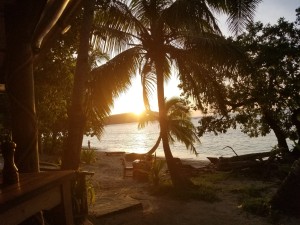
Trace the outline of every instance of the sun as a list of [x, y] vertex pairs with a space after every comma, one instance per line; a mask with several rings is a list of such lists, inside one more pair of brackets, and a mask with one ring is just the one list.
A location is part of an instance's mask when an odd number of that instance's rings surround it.
[[144, 105], [135, 105], [137, 106], [133, 106], [132, 112], [137, 116], [141, 115], [145, 110], [145, 109]]
[[138, 117], [143, 111], [144, 113], [145, 109], [142, 92], [142, 88], [139, 79], [135, 79], [132, 83], [132, 85], [129, 90], [125, 93], [122, 93], [114, 102], [114, 107], [112, 111], [112, 114], [130, 113], [134, 113]]
[[[142, 94], [143, 92], [140, 80], [137, 76], [132, 82], [132, 86], [124, 93], [123, 93], [114, 101], [114, 105], [112, 109], [111, 114], [133, 113], [138, 116], [145, 111], [143, 96]], [[156, 94], [150, 96], [149, 101], [149, 106], [151, 110], [158, 111], [157, 101]]]
[[[138, 97], [133, 98], [133, 97], [130, 98], [122, 97], [115, 102], [114, 108], [112, 112], [112, 114], [131, 113], [132, 113], [138, 116], [139, 115], [143, 112], [145, 111], [145, 107], [143, 103], [143, 100], [138, 98]], [[135, 100], [132, 100], [133, 99]]]

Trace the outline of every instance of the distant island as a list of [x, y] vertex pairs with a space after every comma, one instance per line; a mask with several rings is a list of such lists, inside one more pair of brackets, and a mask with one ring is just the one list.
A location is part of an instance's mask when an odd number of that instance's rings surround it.
[[120, 114], [111, 115], [105, 120], [105, 124], [109, 125], [112, 124], [130, 123], [134, 122], [138, 122], [139, 118], [135, 113], [124, 113]]
[[105, 122], [106, 125], [115, 124], [129, 123], [138, 122], [140, 117], [140, 116], [134, 113], [121, 113], [123, 114], [118, 114], [112, 115], [107, 118]]
[[[128, 113], [116, 114], [108, 116], [105, 121], [105, 125], [118, 124], [129, 123], [138, 122], [141, 115], [138, 115], [132, 112], [130, 112]], [[191, 117], [195, 119], [199, 119], [202, 117], [198, 115], [200, 114], [195, 114], [195, 115]], [[157, 115], [158, 118], [158, 112], [155, 112]]]

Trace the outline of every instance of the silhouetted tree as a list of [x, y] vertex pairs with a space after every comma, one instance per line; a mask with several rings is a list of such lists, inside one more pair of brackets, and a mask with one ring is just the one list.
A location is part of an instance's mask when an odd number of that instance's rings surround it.
[[216, 114], [202, 118], [199, 130], [199, 136], [208, 131], [219, 132], [225, 132], [230, 127], [236, 128], [237, 124], [242, 124], [242, 131], [246, 133], [251, 137], [268, 134], [273, 129], [278, 141], [278, 147], [288, 154], [289, 150], [286, 139], [299, 140], [296, 123], [292, 118], [296, 111], [300, 106], [299, 84], [300, 80], [300, 54], [299, 50], [300, 42], [300, 32], [298, 23], [290, 23], [280, 18], [276, 25], [264, 25], [260, 22], [251, 25], [247, 27], [247, 32], [237, 37], [236, 44], [248, 55], [249, 59], [248, 63], [239, 62], [236, 71], [230, 72], [218, 67], [211, 68], [203, 71], [203, 76], [210, 77], [207, 82], [202, 80], [198, 80], [199, 94], [206, 106], [202, 108], [205, 113], [209, 107], [208, 113]]

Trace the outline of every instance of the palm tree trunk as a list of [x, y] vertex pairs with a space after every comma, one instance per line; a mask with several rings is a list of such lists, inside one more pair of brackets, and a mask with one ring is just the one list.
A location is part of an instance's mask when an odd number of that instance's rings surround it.
[[188, 187], [191, 183], [191, 181], [187, 180], [182, 174], [179, 166], [174, 159], [174, 158], [171, 151], [168, 139], [167, 116], [166, 107], [165, 109], [164, 87], [163, 64], [163, 60], [158, 58], [158, 60], [155, 60], [155, 65], [157, 80], [157, 93], [159, 113], [160, 135], [162, 140], [164, 152], [168, 168], [170, 172], [171, 179], [174, 187], [178, 189]]
[[74, 84], [73, 91], [72, 100], [69, 117], [69, 125], [68, 136], [65, 143], [62, 161], [62, 169], [73, 169], [78, 170], [80, 163], [80, 158], [82, 142], [86, 120], [84, 109], [84, 97], [86, 85], [90, 68], [89, 67], [88, 59], [90, 34], [92, 29], [93, 17], [93, 13], [95, 2], [95, 0], [85, 0], [84, 3], [84, 14], [80, 34], [80, 42], [77, 59], [76, 69], [74, 77]]
[[163, 144], [163, 147], [166, 158], [166, 160], [170, 162], [173, 160], [173, 156], [171, 151], [170, 148], [168, 140], [167, 123], [167, 118], [165, 106], [164, 91], [164, 83], [163, 70], [163, 66], [160, 62], [163, 60], [157, 60], [155, 66], [156, 66], [157, 82], [157, 92], [158, 102], [159, 114], [160, 132], [160, 136], [162, 140]]

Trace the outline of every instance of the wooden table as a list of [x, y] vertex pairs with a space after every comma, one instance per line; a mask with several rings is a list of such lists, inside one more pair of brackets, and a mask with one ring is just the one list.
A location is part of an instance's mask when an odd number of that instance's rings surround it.
[[7, 186], [0, 189], [0, 224], [7, 225], [16, 225], [40, 211], [50, 209], [62, 203], [62, 216], [64, 219], [65, 224], [70, 225], [74, 224], [73, 219], [71, 196], [71, 182], [75, 177], [75, 171], [56, 171], [54, 172], [44, 172], [36, 173], [20, 174], [20, 182], [17, 184]]

